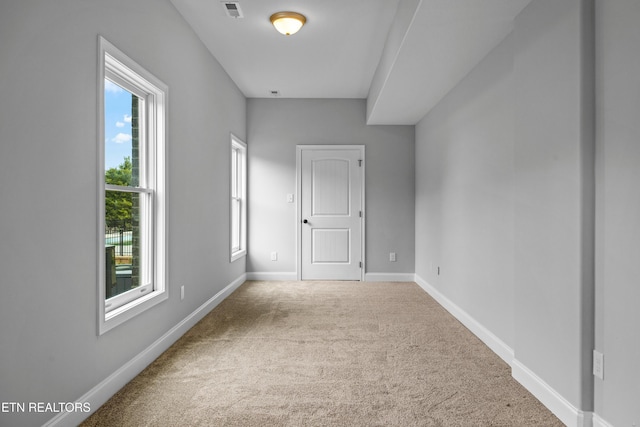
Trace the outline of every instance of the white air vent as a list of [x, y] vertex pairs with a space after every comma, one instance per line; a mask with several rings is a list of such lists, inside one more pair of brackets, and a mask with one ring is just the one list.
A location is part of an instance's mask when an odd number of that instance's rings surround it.
[[243, 14], [240, 8], [239, 2], [237, 1], [223, 1], [222, 4], [224, 8], [227, 15], [227, 16], [235, 18], [243, 18]]

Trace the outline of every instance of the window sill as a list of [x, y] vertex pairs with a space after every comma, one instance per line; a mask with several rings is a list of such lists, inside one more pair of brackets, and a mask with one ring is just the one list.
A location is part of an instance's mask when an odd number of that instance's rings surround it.
[[245, 256], [246, 256], [247, 251], [245, 250], [241, 250], [231, 254], [231, 257], [230, 262], [233, 262]]
[[141, 298], [139, 298], [112, 311], [104, 315], [104, 320], [100, 322], [99, 329], [99, 334], [101, 335], [127, 321], [135, 317], [163, 301], [168, 299], [168, 292], [164, 291], [155, 291]]

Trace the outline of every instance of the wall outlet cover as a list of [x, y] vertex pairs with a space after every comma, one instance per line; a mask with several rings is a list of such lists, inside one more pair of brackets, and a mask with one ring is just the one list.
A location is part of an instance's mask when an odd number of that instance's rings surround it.
[[593, 375], [600, 379], [605, 379], [603, 378], [604, 370], [604, 365], [603, 354], [596, 350], [594, 350], [593, 353]]

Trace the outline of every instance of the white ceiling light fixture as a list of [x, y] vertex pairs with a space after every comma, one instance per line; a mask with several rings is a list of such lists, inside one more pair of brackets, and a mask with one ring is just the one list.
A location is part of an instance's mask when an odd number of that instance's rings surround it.
[[301, 14], [294, 12], [278, 12], [271, 15], [270, 20], [278, 32], [284, 35], [288, 36], [294, 34], [299, 31], [306, 22], [306, 18]]

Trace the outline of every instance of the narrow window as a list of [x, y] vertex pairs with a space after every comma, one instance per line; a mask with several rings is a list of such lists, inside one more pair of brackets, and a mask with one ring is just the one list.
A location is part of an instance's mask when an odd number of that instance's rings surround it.
[[230, 227], [231, 231], [230, 242], [231, 240], [231, 261], [238, 259], [246, 254], [246, 158], [246, 144], [232, 135], [231, 140], [231, 198], [230, 203], [231, 207], [230, 211], [231, 223]]
[[100, 53], [99, 150], [101, 157], [99, 168], [99, 227], [98, 232], [99, 248], [99, 333], [103, 333], [167, 298], [166, 283], [166, 228], [165, 116], [168, 87], [104, 39], [100, 38], [99, 49]]

